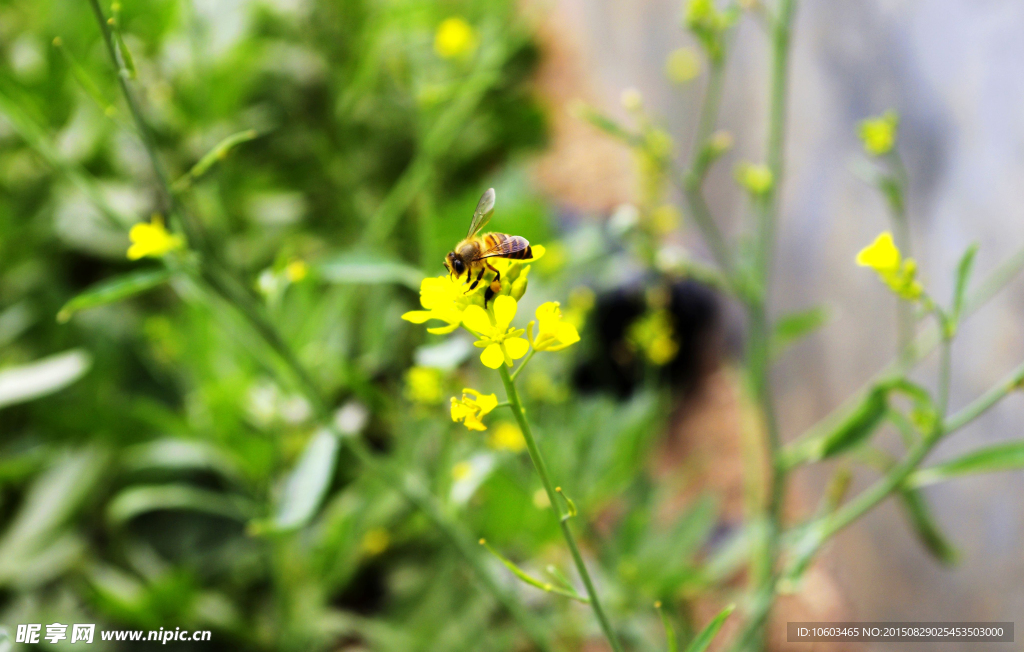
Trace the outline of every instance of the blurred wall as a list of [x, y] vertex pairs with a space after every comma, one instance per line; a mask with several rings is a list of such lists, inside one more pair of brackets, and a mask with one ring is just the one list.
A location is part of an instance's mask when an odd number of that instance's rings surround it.
[[[889, 225], [881, 197], [852, 174], [849, 163], [861, 154], [855, 126], [863, 118], [893, 107], [901, 114], [900, 148], [910, 175], [909, 214], [923, 278], [934, 295], [944, 300], [952, 290], [952, 272], [964, 248], [972, 241], [980, 242], [975, 281], [1024, 245], [1024, 38], [1024, 4], [1014, 0], [969, 0], [826, 2], [799, 2], [792, 67], [788, 162], [773, 301], [777, 314], [823, 302], [831, 307], [835, 319], [821, 332], [786, 355], [775, 374], [783, 428], [790, 439], [828, 412], [884, 365], [895, 352], [894, 301], [871, 273], [853, 266], [854, 253]], [[962, 551], [962, 563], [951, 571], [936, 564], [914, 540], [895, 505], [887, 503], [838, 538], [827, 561], [861, 620], [1024, 620], [1024, 473], [1006, 473], [935, 486], [926, 492], [939, 521]], [[652, 113], [661, 117], [685, 149], [689, 141], [700, 88], [674, 88], [661, 74], [669, 51], [693, 42], [680, 26], [681, 5], [677, 0], [557, 0], [556, 15], [576, 32], [603, 107], [621, 116], [618, 99], [623, 88], [638, 87]], [[764, 32], [748, 17], [739, 28], [729, 69], [721, 125], [736, 135], [737, 149], [715, 170], [708, 192], [717, 213], [732, 230], [744, 211], [730, 173], [736, 161], [762, 159], [769, 51]], [[1024, 357], [1024, 283], [1018, 280], [965, 324], [954, 350], [953, 410], [991, 386]], [[931, 459], [939, 460], [990, 442], [1020, 437], [1024, 398], [1016, 395], [941, 446]], [[819, 494], [829, 469], [813, 469], [797, 479], [797, 487], [810, 498]], [[934, 383], [934, 359], [917, 374], [922, 382]], [[899, 450], [895, 436], [886, 432], [881, 439], [894, 453]], [[862, 472], [857, 486], [864, 487], [874, 475]]]

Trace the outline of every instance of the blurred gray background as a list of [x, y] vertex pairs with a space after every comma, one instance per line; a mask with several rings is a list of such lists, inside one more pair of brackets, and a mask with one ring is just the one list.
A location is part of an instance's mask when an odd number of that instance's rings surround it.
[[[957, 260], [971, 241], [980, 243], [974, 281], [1024, 246], [1024, 3], [1018, 0], [844, 1], [803, 0], [798, 6], [792, 66], [788, 161], [773, 301], [777, 314], [825, 302], [835, 319], [819, 334], [788, 352], [775, 375], [784, 435], [790, 440], [833, 408], [890, 360], [895, 350], [894, 300], [871, 273], [853, 265], [856, 252], [889, 224], [881, 196], [851, 173], [850, 162], [862, 154], [855, 127], [861, 119], [894, 107], [901, 116], [899, 147], [910, 175], [909, 216], [923, 280], [935, 296], [947, 301]], [[1024, 620], [1024, 473], [1005, 473], [947, 483], [926, 490], [938, 520], [963, 554], [958, 568], [941, 568], [916, 542], [891, 501], [842, 534], [832, 547], [826, 562], [858, 620]], [[639, 89], [652, 113], [661, 117], [685, 149], [689, 141], [701, 82], [680, 90], [662, 76], [666, 55], [692, 41], [681, 27], [679, 0], [557, 0], [557, 12], [578, 39], [600, 104], [620, 116], [619, 95], [627, 86]], [[736, 135], [736, 150], [715, 170], [707, 191], [718, 216], [733, 228], [745, 209], [732, 182], [732, 168], [738, 160], [762, 160], [769, 56], [765, 32], [747, 16], [736, 34], [720, 125]], [[955, 346], [951, 407], [954, 411], [995, 383], [1024, 357], [1024, 282], [1017, 280], [966, 323]], [[931, 460], [946, 458], [984, 444], [1020, 437], [1024, 397], [1015, 396], [941, 445]], [[814, 469], [796, 479], [798, 489], [811, 500], [820, 493], [829, 469]], [[917, 372], [919, 381], [934, 384], [934, 358]], [[895, 435], [885, 432], [882, 443], [897, 452]], [[855, 487], [862, 488], [875, 476], [862, 471]], [[892, 644], [875, 649], [903, 649]]]

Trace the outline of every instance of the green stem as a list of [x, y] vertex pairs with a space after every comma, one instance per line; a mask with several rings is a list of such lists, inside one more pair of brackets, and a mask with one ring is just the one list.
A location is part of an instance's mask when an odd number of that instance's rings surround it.
[[185, 211], [170, 188], [169, 178], [159, 157], [153, 134], [143, 116], [137, 100], [131, 88], [128, 84], [125, 66], [117, 51], [109, 25], [97, 0], [89, 0], [99, 26], [109, 55], [117, 71], [117, 79], [121, 92], [124, 97], [158, 182], [158, 187], [168, 214], [177, 214], [189, 244], [196, 249], [205, 249], [205, 245], [201, 225]]
[[689, 168], [685, 173], [678, 177], [685, 201], [695, 222], [713, 257], [723, 272], [728, 273], [732, 267], [731, 255], [728, 246], [703, 197], [702, 188], [709, 166], [709, 160], [705, 152], [709, 139], [715, 128], [724, 84], [725, 62], [725, 52], [720, 56], [712, 60], [708, 83], [702, 103], [697, 131], [692, 146]]
[[946, 432], [953, 432], [958, 430], [979, 417], [986, 412], [1011, 392], [1019, 390], [1024, 382], [1024, 363], [1015, 369], [1002, 381], [948, 419]]
[[766, 160], [773, 177], [772, 187], [760, 212], [757, 230], [758, 239], [754, 272], [757, 276], [758, 295], [747, 302], [751, 333], [749, 364], [753, 385], [767, 433], [767, 449], [770, 478], [768, 499], [765, 511], [766, 534], [764, 543], [754, 564], [755, 599], [748, 614], [748, 621], [739, 638], [742, 647], [756, 647], [763, 638], [764, 626], [771, 612], [778, 575], [776, 568], [780, 545], [782, 512], [787, 476], [781, 453], [781, 439], [777, 424], [771, 391], [770, 368], [770, 349], [771, 327], [767, 313], [767, 297], [771, 282], [772, 261], [784, 168], [784, 145], [791, 25], [795, 9], [795, 0], [781, 0], [772, 33], [772, 75], [770, 93]]
[[532, 358], [536, 354], [536, 350], [531, 347], [530, 351], [527, 355], [518, 366], [515, 371], [511, 373], [511, 379], [514, 383], [518, 377], [527, 364]]
[[560, 527], [590, 600], [590, 604], [609, 643], [615, 652], [622, 652], [622, 647], [605, 613], [592, 580], [580, 552], [574, 536], [559, 505], [559, 497], [548, 473], [547, 468], [524, 412], [512, 376], [503, 364], [499, 370], [513, 412], [523, 434], [533, 464], [540, 478], [549, 500], [551, 508], [558, 519]]

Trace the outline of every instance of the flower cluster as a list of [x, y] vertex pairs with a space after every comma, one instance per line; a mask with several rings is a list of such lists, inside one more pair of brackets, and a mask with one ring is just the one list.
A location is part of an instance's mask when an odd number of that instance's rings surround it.
[[475, 390], [464, 387], [461, 398], [451, 397], [451, 417], [454, 422], [462, 422], [467, 429], [482, 431], [487, 429], [481, 419], [495, 409], [499, 405], [495, 393], [485, 395]]
[[880, 234], [871, 244], [864, 248], [857, 254], [856, 263], [861, 266], [873, 268], [884, 283], [896, 294], [903, 299], [916, 302], [922, 298], [923, 288], [920, 282], [916, 280], [917, 265], [915, 260], [911, 258], [904, 259], [895, 244], [891, 233], [887, 231]]
[[[564, 319], [558, 302], [547, 302], [536, 308], [536, 321], [531, 321], [525, 330], [512, 325], [518, 311], [518, 302], [526, 291], [530, 267], [521, 261], [495, 259], [492, 263], [501, 274], [500, 291], [488, 300], [488, 283], [479, 284], [478, 289], [470, 290], [467, 275], [461, 279], [450, 275], [425, 279], [421, 282], [420, 301], [423, 309], [404, 313], [402, 319], [419, 324], [432, 320], [442, 321], [445, 325], [428, 329], [430, 333], [441, 334], [449, 333], [461, 326], [476, 337], [475, 346], [482, 349], [480, 360], [488, 368], [499, 369], [525, 357], [531, 351], [559, 351], [579, 341], [580, 335], [574, 322], [581, 319], [585, 309], [576, 309], [573, 320]], [[472, 430], [486, 430], [482, 418], [499, 405], [496, 396], [467, 388], [463, 390], [461, 397], [451, 398], [451, 418]], [[421, 403], [435, 402], [440, 380], [428, 370], [413, 368], [406, 377], [406, 392], [409, 399]], [[516, 449], [518, 440], [508, 431], [495, 441], [495, 447]], [[532, 262], [544, 254], [544, 248], [537, 244]], [[575, 293], [574, 302], [581, 303], [580, 297]]]

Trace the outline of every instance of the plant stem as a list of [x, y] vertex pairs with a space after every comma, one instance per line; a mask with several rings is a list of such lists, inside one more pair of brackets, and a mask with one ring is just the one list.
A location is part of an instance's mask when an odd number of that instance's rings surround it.
[[765, 511], [766, 534], [760, 556], [753, 564], [756, 597], [748, 614], [748, 621], [738, 640], [742, 647], [756, 647], [763, 637], [764, 624], [769, 616], [778, 579], [776, 568], [780, 545], [782, 513], [787, 477], [781, 454], [782, 446], [771, 393], [770, 362], [771, 325], [767, 313], [767, 298], [771, 282], [772, 261], [784, 168], [784, 145], [790, 36], [791, 24], [795, 9], [795, 0], [780, 0], [777, 16], [772, 27], [772, 75], [770, 91], [766, 160], [774, 181], [759, 214], [754, 272], [757, 277], [757, 295], [746, 302], [751, 331], [748, 361], [752, 383], [767, 434], [767, 453], [770, 478], [768, 499]]
[[587, 569], [573, 534], [568, 524], [568, 515], [564, 514], [559, 504], [560, 499], [550, 478], [543, 458], [524, 413], [520, 399], [513, 380], [507, 368], [503, 365], [498, 369], [505, 387], [508, 400], [525, 439], [531, 460], [539, 476], [549, 499], [551, 509], [558, 518], [560, 527], [571, 553], [590, 600], [590, 604], [610, 645], [615, 652], [622, 652], [622, 647], [604, 611], [590, 575]]
[[704, 150], [716, 124], [724, 84], [725, 62], [725, 52], [720, 56], [712, 60], [709, 77], [700, 112], [700, 118], [690, 154], [689, 168], [679, 179], [684, 198], [695, 222], [713, 257], [724, 273], [729, 274], [732, 264], [729, 248], [708, 207], [702, 193], [702, 187], [709, 165], [704, 154]]
[[1021, 389], [1021, 385], [1024, 380], [1024, 364], [1021, 364], [1004, 379], [947, 420], [946, 431], [951, 433], [963, 427], [986, 412], [1007, 395], [1011, 392]]

